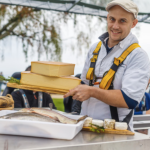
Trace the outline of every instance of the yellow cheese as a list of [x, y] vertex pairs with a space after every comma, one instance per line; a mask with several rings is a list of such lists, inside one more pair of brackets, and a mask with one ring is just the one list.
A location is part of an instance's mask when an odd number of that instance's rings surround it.
[[58, 62], [42, 61], [35, 61], [31, 62], [31, 72], [34, 73], [35, 73], [48, 76], [53, 76], [58, 77], [65, 76], [74, 75], [74, 70], [75, 64], [71, 64], [67, 63]]
[[69, 90], [75, 88], [76, 86], [80, 84], [81, 80], [75, 77], [70, 76], [60, 77], [52, 77], [40, 75], [38, 74], [30, 73], [30, 71], [23, 71], [25, 72], [21, 72], [21, 78], [20, 82], [21, 84], [32, 85], [40, 87], [45, 87], [57, 89]]

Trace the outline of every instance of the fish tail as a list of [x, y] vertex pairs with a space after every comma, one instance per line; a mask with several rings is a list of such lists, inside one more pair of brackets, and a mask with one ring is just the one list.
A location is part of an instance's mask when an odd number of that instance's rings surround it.
[[83, 120], [89, 116], [86, 115], [81, 117], [76, 121], [78, 122]]

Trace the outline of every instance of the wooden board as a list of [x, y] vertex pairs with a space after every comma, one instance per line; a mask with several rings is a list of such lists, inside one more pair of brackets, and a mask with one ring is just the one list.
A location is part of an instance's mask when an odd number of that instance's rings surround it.
[[[134, 135], [135, 133], [128, 130], [121, 130], [109, 129], [105, 129], [105, 131], [100, 133], [101, 134], [102, 133], [115, 134], [129, 135]], [[90, 127], [83, 127], [82, 130], [86, 131], [90, 131]], [[91, 132], [92, 132], [92, 131], [91, 130]]]
[[62, 94], [63, 95], [67, 93], [68, 91], [69, 90], [57, 89], [54, 88], [40, 87], [32, 85], [19, 84], [13, 83], [9, 83], [8, 81], [7, 86], [8, 87], [17, 88], [18, 89], [22, 89], [36, 91], [44, 92], [48, 93], [52, 94], [50, 93], [57, 94]]

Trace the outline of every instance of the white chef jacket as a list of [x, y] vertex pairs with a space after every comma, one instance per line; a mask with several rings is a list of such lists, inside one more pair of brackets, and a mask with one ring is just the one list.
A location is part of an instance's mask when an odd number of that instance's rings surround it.
[[[127, 96], [136, 101], [139, 103], [141, 100], [143, 96], [147, 86], [149, 78], [150, 70], [150, 64], [148, 56], [145, 51], [141, 48], [136, 48], [129, 54], [117, 71], [114, 78], [113, 85], [114, 89], [118, 89], [123, 91]], [[128, 36], [116, 45], [115, 45], [111, 51], [107, 54], [106, 47], [106, 41], [108, 37], [108, 33], [104, 33], [101, 37], [99, 37], [102, 42], [102, 44], [95, 67], [95, 75], [98, 77], [102, 77], [105, 72], [109, 70], [113, 63], [114, 59], [114, 57], [119, 57], [130, 45], [134, 43], [138, 43], [138, 41], [136, 37], [130, 32]], [[82, 103], [81, 115], [87, 115], [95, 119], [100, 119], [102, 120], [107, 119], [111, 119], [110, 109], [109, 105], [95, 98], [91, 97]], [[89, 80], [86, 79], [86, 75], [90, 66], [91, 61], [90, 60], [93, 56], [93, 52], [97, 46], [98, 42], [94, 44], [93, 44], [88, 53], [82, 73], [81, 78], [84, 83], [88, 85], [89, 85]], [[131, 109], [125, 108], [117, 108], [119, 117], [119, 121], [123, 121], [123, 120], [131, 111]], [[133, 114], [128, 125], [133, 132], [133, 126], [132, 122], [133, 118]], [[101, 79], [98, 79], [97, 82], [101, 82]], [[99, 85], [94, 85], [94, 86], [99, 88]]]

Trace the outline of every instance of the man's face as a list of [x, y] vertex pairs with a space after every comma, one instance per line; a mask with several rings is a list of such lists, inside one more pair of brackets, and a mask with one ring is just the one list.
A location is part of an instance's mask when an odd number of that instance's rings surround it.
[[117, 43], [118, 43], [126, 37], [129, 33], [131, 29], [132, 28], [136, 25], [138, 21], [136, 20], [138, 19], [134, 19], [133, 14], [126, 11], [121, 7], [116, 5], [117, 6], [112, 7], [109, 11], [107, 18], [107, 22], [108, 28], [109, 38], [110, 42]]

